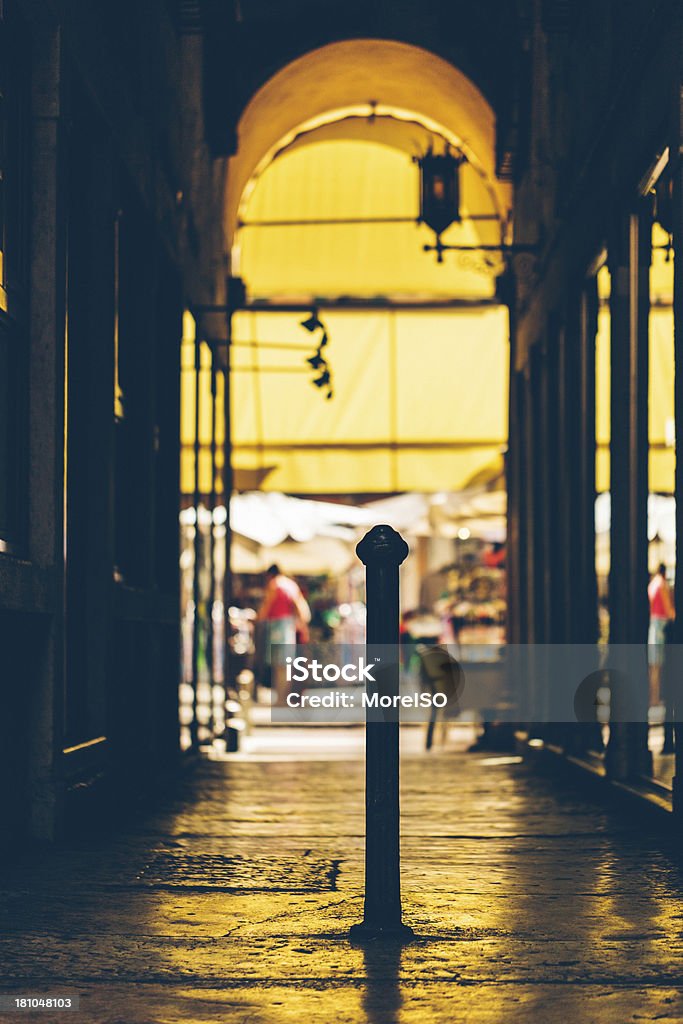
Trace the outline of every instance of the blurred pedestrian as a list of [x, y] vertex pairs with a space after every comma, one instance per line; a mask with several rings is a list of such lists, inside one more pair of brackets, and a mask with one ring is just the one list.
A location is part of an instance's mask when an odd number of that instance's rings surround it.
[[661, 677], [665, 649], [667, 624], [675, 618], [675, 611], [671, 591], [666, 579], [666, 566], [662, 563], [648, 585], [648, 594], [650, 609], [650, 622], [648, 636], [648, 657], [650, 690], [649, 707], [658, 707], [661, 703]]
[[308, 624], [311, 618], [310, 609], [296, 581], [283, 574], [278, 565], [272, 564], [266, 572], [267, 581], [264, 596], [258, 614], [258, 619], [267, 623], [267, 635], [265, 639], [265, 657], [271, 671], [271, 684], [274, 696], [273, 704], [284, 705], [289, 688], [286, 679], [286, 668], [282, 651], [278, 653], [277, 646], [288, 645], [293, 655], [298, 636], [303, 643], [308, 634]]

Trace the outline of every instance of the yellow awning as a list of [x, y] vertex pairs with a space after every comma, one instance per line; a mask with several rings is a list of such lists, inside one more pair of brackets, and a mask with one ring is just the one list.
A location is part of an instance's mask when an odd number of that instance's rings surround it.
[[458, 490], [493, 463], [499, 469], [507, 437], [507, 311], [501, 306], [473, 311], [323, 311], [321, 315], [331, 338], [324, 352], [333, 373], [334, 397], [327, 402], [323, 392], [314, 387], [306, 361], [318, 341], [301, 328], [302, 315], [283, 313], [241, 313], [234, 316], [231, 393], [234, 464], [241, 469], [270, 468], [262, 487], [293, 493], [321, 493]]
[[[300, 298], [305, 301], [316, 296], [444, 298], [491, 298], [495, 292], [495, 277], [488, 263], [499, 263], [497, 254], [471, 251], [448, 253], [441, 264], [422, 245], [434, 243], [434, 233], [424, 225], [418, 227], [419, 172], [409, 153], [380, 142], [338, 139], [312, 143], [289, 150], [272, 163], [257, 181], [245, 207], [245, 225], [237, 233], [234, 254], [251, 298]], [[500, 244], [499, 220], [468, 221], [467, 214], [496, 217], [492, 197], [477, 171], [465, 162], [460, 170], [462, 223], [454, 225], [443, 234], [444, 243], [464, 245]], [[373, 222], [373, 218], [408, 218], [406, 223]], [[354, 223], [330, 223], [330, 220], [353, 219]]]

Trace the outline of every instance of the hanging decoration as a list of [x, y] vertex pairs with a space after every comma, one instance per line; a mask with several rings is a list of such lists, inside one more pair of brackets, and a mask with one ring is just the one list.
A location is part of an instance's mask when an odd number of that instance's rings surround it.
[[313, 355], [306, 360], [312, 370], [319, 374], [311, 381], [318, 389], [326, 389], [326, 399], [330, 400], [333, 396], [331, 369], [323, 353], [329, 342], [329, 337], [326, 327], [319, 318], [315, 308], [309, 317], [301, 323], [302, 327], [311, 333], [321, 329], [322, 333], [318, 345]]

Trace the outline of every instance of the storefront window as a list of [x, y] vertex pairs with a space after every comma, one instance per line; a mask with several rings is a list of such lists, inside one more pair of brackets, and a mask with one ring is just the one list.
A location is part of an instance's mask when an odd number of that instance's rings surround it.
[[674, 256], [669, 234], [655, 221], [652, 234], [652, 258], [650, 275], [648, 432], [649, 436], [649, 569], [652, 574], [663, 561], [672, 579], [675, 566], [675, 447], [674, 410], [674, 331], [673, 298]]
[[[674, 396], [675, 373], [673, 292], [674, 288], [674, 255], [669, 232], [656, 220], [653, 224], [650, 281], [648, 410], [648, 470], [649, 484], [648, 507], [648, 568], [655, 594], [657, 587], [657, 575], [662, 564], [670, 595], [674, 595], [676, 567], [675, 427]], [[672, 683], [672, 662], [669, 654], [654, 646], [649, 649], [649, 685], [650, 689], [649, 748], [652, 755], [652, 774], [660, 782], [670, 786], [675, 771], [674, 710]], [[659, 636], [655, 627], [648, 632], [648, 643], [656, 644]], [[662, 631], [666, 644], [672, 639], [668, 626]]]

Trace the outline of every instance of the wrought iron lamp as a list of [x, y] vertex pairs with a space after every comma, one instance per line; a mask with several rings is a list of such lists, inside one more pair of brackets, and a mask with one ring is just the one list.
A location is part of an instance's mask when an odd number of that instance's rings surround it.
[[456, 153], [448, 146], [442, 154], [437, 154], [430, 148], [422, 157], [416, 158], [420, 171], [420, 209], [419, 222], [424, 223], [433, 230], [436, 236], [435, 250], [438, 262], [443, 262], [444, 247], [441, 241], [441, 234], [452, 224], [461, 221], [459, 168], [466, 158], [460, 153]]

